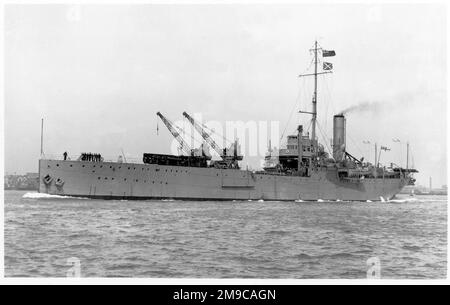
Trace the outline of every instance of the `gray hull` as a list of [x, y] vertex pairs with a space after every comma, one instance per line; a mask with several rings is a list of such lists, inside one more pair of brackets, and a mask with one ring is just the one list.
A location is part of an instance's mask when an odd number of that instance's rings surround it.
[[[311, 173], [311, 177], [288, 176], [254, 172], [242, 170], [188, 167], [106, 162], [93, 162], [48, 160], [40, 159], [39, 164], [39, 192], [48, 194], [110, 199], [170, 199], [195, 200], [267, 200], [279, 201], [314, 200], [377, 201], [392, 198], [406, 185], [407, 180], [403, 178], [397, 179], [369, 179], [343, 180], [338, 178], [335, 169], [322, 169]], [[51, 178], [44, 182], [46, 176]]]

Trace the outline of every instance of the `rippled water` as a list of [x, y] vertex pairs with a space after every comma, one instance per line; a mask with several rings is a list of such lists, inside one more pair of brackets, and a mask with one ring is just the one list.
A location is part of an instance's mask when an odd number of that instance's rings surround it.
[[5, 276], [64, 277], [72, 266], [69, 259], [76, 258], [80, 261], [81, 277], [157, 277], [180, 278], [366, 278], [367, 260], [372, 257], [378, 257], [381, 263], [381, 278], [445, 278], [447, 267], [447, 197], [432, 196], [411, 198], [407, 195], [394, 202], [380, 203], [332, 202], [201, 202], [167, 201], [110, 201], [68, 198], [47, 198], [16, 191], [5, 191]]

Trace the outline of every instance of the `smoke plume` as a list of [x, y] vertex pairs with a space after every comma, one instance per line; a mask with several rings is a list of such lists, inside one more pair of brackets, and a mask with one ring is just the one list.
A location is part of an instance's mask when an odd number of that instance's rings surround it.
[[389, 106], [384, 103], [377, 101], [366, 101], [346, 108], [339, 113], [344, 115], [349, 113], [368, 112], [376, 113], [380, 112], [383, 108], [384, 107]]
[[373, 114], [378, 114], [382, 112], [391, 111], [395, 111], [402, 110], [413, 107], [423, 107], [422, 104], [424, 100], [431, 101], [435, 102], [444, 98], [442, 91], [435, 91], [420, 90], [412, 92], [402, 93], [393, 96], [388, 99], [364, 101], [346, 108], [339, 113], [344, 115], [351, 113], [356, 113], [369, 112]]

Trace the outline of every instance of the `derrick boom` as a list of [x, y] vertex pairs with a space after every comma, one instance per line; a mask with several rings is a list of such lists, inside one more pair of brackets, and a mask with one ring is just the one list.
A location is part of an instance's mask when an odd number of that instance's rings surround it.
[[197, 131], [208, 144], [208, 145], [216, 151], [220, 157], [224, 158], [224, 153], [223, 151], [211, 137], [204, 129], [201, 125], [194, 120], [190, 115], [185, 112], [183, 112], [183, 114], [194, 127]]
[[174, 126], [174, 124], [159, 112], [157, 112], [157, 114], [171, 133], [176, 140], [180, 143], [181, 150], [184, 151], [188, 156], [192, 155], [192, 151], [190, 147], [184, 140]]

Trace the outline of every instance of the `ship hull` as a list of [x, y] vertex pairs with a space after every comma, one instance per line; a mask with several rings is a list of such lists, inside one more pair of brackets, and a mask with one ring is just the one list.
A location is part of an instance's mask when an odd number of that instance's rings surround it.
[[253, 172], [244, 170], [173, 166], [167, 166], [152, 164], [141, 164], [106, 162], [65, 161], [40, 159], [39, 164], [39, 192], [58, 195], [105, 199], [128, 199], [137, 200], [160, 199], [195, 200], [219, 200], [223, 201], [242, 200], [289, 201], [299, 200], [308, 201], [324, 200], [361, 201], [377, 201], [392, 198], [407, 184], [407, 178], [387, 179], [380, 178], [371, 179], [342, 180], [337, 177], [336, 170], [323, 168], [312, 172], [310, 177], [304, 177]]

